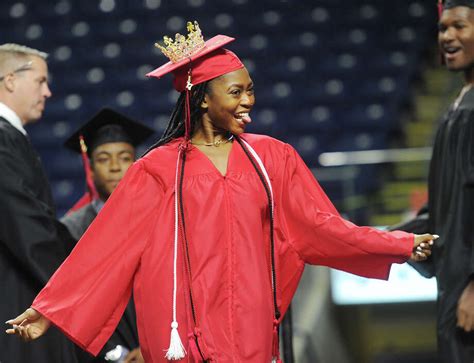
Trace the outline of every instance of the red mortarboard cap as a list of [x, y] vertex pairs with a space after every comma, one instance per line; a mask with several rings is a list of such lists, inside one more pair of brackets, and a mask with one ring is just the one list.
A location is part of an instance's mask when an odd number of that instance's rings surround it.
[[177, 91], [181, 92], [185, 90], [188, 78], [188, 70], [192, 68], [192, 84], [196, 85], [228, 73], [245, 67], [238, 57], [232, 52], [222, 47], [235, 39], [224, 35], [218, 35], [205, 42], [204, 47], [194, 54], [175, 63], [170, 61], [147, 74], [146, 76], [160, 78], [168, 73], [172, 72], [174, 76], [174, 87]]
[[187, 25], [188, 35], [184, 36], [179, 33], [175, 35], [175, 41], [168, 37], [164, 37], [164, 45], [155, 44], [171, 61], [147, 74], [147, 76], [159, 78], [168, 73], [172, 72], [174, 75], [174, 86], [177, 91], [181, 92], [186, 91], [185, 112], [185, 139], [187, 143], [190, 138], [190, 93], [192, 86], [196, 85], [242, 68], [245, 66], [236, 55], [230, 51], [222, 47], [235, 39], [222, 35], [218, 35], [205, 42], [198, 23], [188, 22]]

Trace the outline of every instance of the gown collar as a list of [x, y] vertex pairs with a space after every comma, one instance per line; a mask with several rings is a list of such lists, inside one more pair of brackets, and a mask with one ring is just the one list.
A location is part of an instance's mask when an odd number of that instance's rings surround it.
[[2, 117], [7, 120], [10, 124], [24, 135], [26, 136], [27, 134], [26, 130], [24, 128], [20, 118], [19, 117], [14, 111], [3, 103], [0, 102], [0, 117]]

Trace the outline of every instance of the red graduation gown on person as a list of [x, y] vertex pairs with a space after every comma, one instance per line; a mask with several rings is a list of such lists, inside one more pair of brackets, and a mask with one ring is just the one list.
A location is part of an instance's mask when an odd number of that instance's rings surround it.
[[[32, 306], [47, 317], [75, 342], [94, 354], [98, 352], [115, 328], [133, 290], [136, 306], [141, 350], [147, 363], [166, 362], [165, 351], [169, 344], [172, 315], [174, 212], [174, 185], [178, 147], [182, 138], [152, 151], [133, 165], [72, 253], [37, 297]], [[272, 354], [273, 309], [269, 249], [269, 216], [266, 195], [258, 176], [239, 144], [234, 141], [229, 158], [227, 172], [224, 177], [198, 148], [193, 147], [188, 151], [183, 187], [184, 210], [192, 271], [192, 285], [196, 312], [205, 352], [214, 362], [270, 362]], [[341, 218], [307, 167], [291, 146], [266, 136], [243, 134], [243, 138], [256, 150], [265, 165], [272, 182], [275, 198], [275, 232], [278, 303], [283, 313], [290, 303], [306, 264], [325, 265], [367, 277], [386, 279], [392, 263], [402, 263], [410, 256], [413, 246], [413, 235], [403, 232], [384, 232], [366, 227], [359, 227]], [[178, 285], [177, 312], [178, 330], [188, 354], [183, 362], [199, 361], [189, 352], [188, 337], [193, 328], [182, 249], [180, 244], [178, 259]]]

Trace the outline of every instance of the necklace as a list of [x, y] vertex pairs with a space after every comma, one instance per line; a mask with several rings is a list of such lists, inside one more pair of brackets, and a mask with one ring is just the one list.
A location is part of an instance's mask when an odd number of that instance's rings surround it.
[[232, 141], [234, 137], [232, 134], [229, 138], [224, 139], [220, 139], [213, 141], [215, 142], [207, 143], [196, 143], [191, 140], [191, 144], [201, 146], [205, 146], [218, 147], [221, 145], [226, 144]]

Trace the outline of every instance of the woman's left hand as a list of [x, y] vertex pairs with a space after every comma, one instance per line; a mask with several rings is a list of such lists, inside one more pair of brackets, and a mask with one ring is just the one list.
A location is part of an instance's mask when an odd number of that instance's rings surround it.
[[410, 259], [411, 260], [417, 262], [423, 261], [427, 259], [431, 254], [431, 249], [433, 245], [435, 239], [439, 238], [439, 236], [430, 234], [416, 235], [415, 233], [414, 245]]

